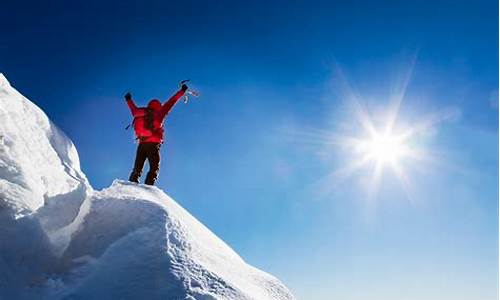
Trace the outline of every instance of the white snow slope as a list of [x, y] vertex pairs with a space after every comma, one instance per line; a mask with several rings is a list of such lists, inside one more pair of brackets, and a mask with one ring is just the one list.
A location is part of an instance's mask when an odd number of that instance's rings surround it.
[[0, 73], [0, 299], [259, 299], [295, 299], [278, 279], [247, 264], [226, 244], [158, 188], [115, 180], [111, 187], [100, 191], [93, 190], [79, 166], [78, 154], [73, 144], [48, 118], [43, 111], [11, 87], [4, 76]]

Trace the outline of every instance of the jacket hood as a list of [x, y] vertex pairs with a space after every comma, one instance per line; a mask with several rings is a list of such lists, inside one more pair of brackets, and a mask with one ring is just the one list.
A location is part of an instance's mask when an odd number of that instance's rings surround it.
[[161, 107], [161, 102], [157, 99], [153, 99], [149, 101], [148, 106], [148, 107], [153, 109], [156, 110], [160, 109]]

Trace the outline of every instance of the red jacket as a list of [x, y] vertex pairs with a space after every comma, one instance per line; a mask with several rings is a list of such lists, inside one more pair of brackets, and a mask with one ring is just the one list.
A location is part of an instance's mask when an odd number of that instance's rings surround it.
[[159, 100], [155, 99], [151, 100], [148, 104], [148, 108], [152, 109], [153, 123], [153, 129], [148, 128], [147, 123], [145, 119], [146, 115], [146, 107], [137, 107], [132, 99], [127, 100], [128, 105], [134, 118], [134, 122], [133, 122], [135, 133], [140, 143], [152, 142], [157, 143], [162, 143], [164, 138], [163, 120], [165, 118], [176, 103], [185, 93], [183, 90], [180, 90], [170, 98], [167, 102], [162, 105]]

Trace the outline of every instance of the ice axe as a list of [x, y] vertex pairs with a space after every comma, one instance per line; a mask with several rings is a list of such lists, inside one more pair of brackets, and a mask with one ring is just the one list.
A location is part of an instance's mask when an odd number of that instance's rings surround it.
[[[199, 97], [199, 93], [188, 88], [184, 96], [184, 103], [187, 103], [189, 99], [189, 97], [187, 96]], [[187, 80], [182, 80], [180, 83], [181, 88], [182, 86], [183, 85], [190, 81], [190, 79], [185, 79]]]

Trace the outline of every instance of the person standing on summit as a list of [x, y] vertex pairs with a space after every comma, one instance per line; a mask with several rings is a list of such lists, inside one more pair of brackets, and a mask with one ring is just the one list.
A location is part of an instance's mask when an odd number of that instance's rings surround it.
[[145, 180], [145, 184], [150, 185], [154, 185], [159, 173], [160, 161], [160, 148], [164, 138], [163, 122], [165, 118], [180, 98], [185, 94], [188, 89], [187, 84], [182, 84], [181, 88], [167, 101], [162, 105], [160, 101], [156, 99], [152, 99], [146, 107], [137, 107], [132, 99], [132, 95], [128, 93], [124, 96], [134, 118], [132, 123], [138, 144], [134, 166], [128, 181], [139, 183], [139, 181], [146, 158], [149, 163], [149, 170]]

